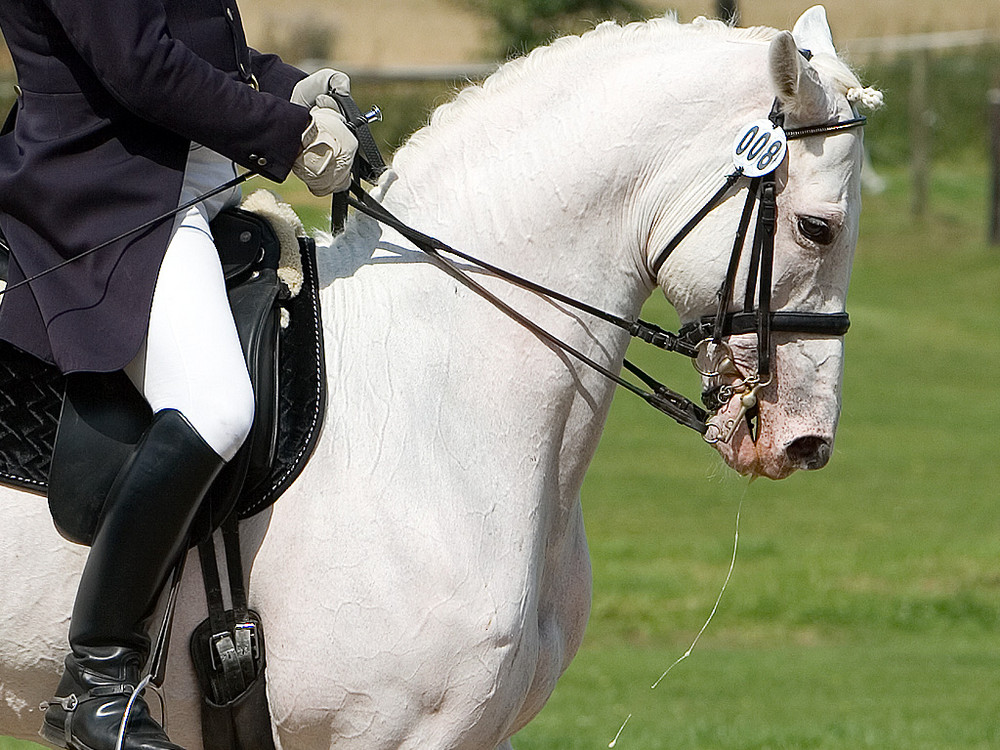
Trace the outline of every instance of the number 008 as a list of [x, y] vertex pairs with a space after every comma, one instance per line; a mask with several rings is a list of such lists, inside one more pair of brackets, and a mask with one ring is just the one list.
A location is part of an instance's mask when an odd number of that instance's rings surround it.
[[735, 154], [744, 158], [750, 163], [757, 161], [756, 165], [759, 170], [765, 171], [783, 150], [784, 144], [780, 139], [770, 143], [771, 139], [771, 133], [767, 131], [761, 132], [759, 126], [755, 125], [748, 129], [735, 149]]

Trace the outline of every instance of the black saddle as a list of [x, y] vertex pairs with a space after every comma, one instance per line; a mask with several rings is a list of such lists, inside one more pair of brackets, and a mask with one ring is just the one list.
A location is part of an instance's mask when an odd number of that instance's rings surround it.
[[[205, 538], [234, 508], [241, 519], [251, 516], [272, 504], [302, 471], [317, 441], [325, 407], [325, 371], [314, 242], [309, 238], [298, 238], [304, 280], [301, 291], [293, 297], [277, 276], [280, 247], [274, 231], [264, 218], [238, 209], [224, 211], [211, 225], [220, 253], [232, 307], [256, 394], [256, 414], [252, 434], [210, 490], [192, 542]], [[56, 369], [0, 340], [0, 483], [47, 496], [57, 529], [71, 541], [90, 543], [107, 489], [151, 418], [150, 409], [123, 373], [80, 373], [64, 376]], [[0, 244], [0, 273], [6, 279], [7, 251]], [[279, 323], [282, 309], [288, 312], [289, 324], [283, 329]]]

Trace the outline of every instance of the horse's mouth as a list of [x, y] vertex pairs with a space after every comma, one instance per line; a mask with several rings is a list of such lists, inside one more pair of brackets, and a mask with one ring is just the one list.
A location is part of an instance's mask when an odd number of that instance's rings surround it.
[[760, 403], [759, 413], [750, 412], [750, 419], [741, 409], [736, 398], [722, 408], [713, 420], [722, 423], [736, 419], [731, 440], [715, 444], [726, 464], [742, 475], [764, 477], [776, 480], [785, 478], [798, 470], [817, 470], [823, 468], [832, 457], [833, 437], [813, 425], [797, 424], [773, 404]]

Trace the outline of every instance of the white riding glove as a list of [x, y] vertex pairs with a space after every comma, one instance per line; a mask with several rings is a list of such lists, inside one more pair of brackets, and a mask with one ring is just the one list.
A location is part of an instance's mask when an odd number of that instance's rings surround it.
[[351, 183], [351, 169], [358, 146], [358, 141], [347, 125], [344, 117], [336, 107], [334, 100], [324, 94], [317, 97], [318, 104], [310, 109], [312, 121], [302, 137], [303, 149], [292, 167], [293, 173], [304, 182], [310, 191], [317, 196], [325, 196], [348, 189]]
[[350, 95], [350, 79], [345, 73], [328, 68], [324, 68], [303, 78], [293, 88], [290, 98], [292, 103], [309, 108], [315, 107], [319, 96], [333, 94]]

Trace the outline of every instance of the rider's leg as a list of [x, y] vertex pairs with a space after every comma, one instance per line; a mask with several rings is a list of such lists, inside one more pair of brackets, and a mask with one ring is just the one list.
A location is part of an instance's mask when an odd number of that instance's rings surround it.
[[[64, 675], [43, 720], [42, 736], [54, 744], [84, 750], [113, 750], [127, 705], [139, 682], [151, 648], [147, 628], [160, 592], [172, 568], [186, 548], [187, 531], [205, 491], [224, 464], [220, 456], [206, 444], [179, 411], [158, 411], [142, 440], [112, 485], [78, 588], [69, 631], [70, 654], [66, 657]], [[127, 750], [176, 750], [151, 715], [143, 699], [137, 696], [129, 716], [123, 747]]]
[[251, 427], [254, 410], [254, 395], [226, 293], [218, 255], [203, 214], [192, 209], [177, 233], [183, 240], [172, 244], [162, 264], [151, 309], [149, 334], [144, 349], [125, 370], [155, 412], [175, 408], [183, 414], [206, 442], [226, 461], [230, 460], [243, 442]]
[[[227, 299], [218, 258], [208, 230], [206, 212], [192, 209], [175, 232], [158, 275], [145, 348], [127, 370], [154, 410], [154, 420], [111, 488], [80, 583], [70, 626], [70, 653], [57, 694], [61, 700], [47, 709], [42, 734], [53, 743], [83, 750], [113, 750], [128, 701], [149, 655], [148, 621], [171, 568], [186, 548], [189, 527], [205, 493], [224, 464], [234, 454], [249, 432], [253, 414], [253, 395]], [[139, 697], [130, 711], [123, 747], [127, 750], [176, 750]]]
[[[181, 412], [209, 445], [226, 461], [230, 460], [247, 436], [253, 419], [254, 396], [229, 303], [217, 251], [209, 227], [209, 220], [227, 205], [237, 203], [240, 194], [236, 188], [190, 208], [177, 222], [178, 226], [160, 268], [150, 316], [146, 346], [125, 370], [155, 412], [171, 408]], [[185, 203], [233, 177], [233, 163], [203, 147], [195, 146], [191, 151], [180, 201]]]

